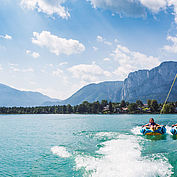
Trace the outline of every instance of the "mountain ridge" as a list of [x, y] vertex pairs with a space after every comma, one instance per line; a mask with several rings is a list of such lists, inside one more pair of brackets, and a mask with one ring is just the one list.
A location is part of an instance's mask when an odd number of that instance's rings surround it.
[[112, 101], [117, 101], [117, 97], [120, 97], [121, 88], [122, 88], [123, 81], [104, 81], [106, 82], [96, 83], [92, 83], [85, 86], [80, 89], [76, 92], [70, 97], [60, 102], [50, 103], [45, 103], [42, 105], [48, 105], [67, 104], [76, 105], [81, 103], [84, 101], [92, 102], [97, 101], [105, 100]]
[[[149, 70], [145, 69], [144, 70], [140, 70], [129, 73], [128, 77], [123, 81], [113, 81], [111, 82], [116, 82], [120, 84], [118, 88], [112, 89], [113, 94], [114, 93], [116, 92], [120, 94], [116, 94], [111, 96], [112, 99], [108, 99], [109, 98], [105, 96], [103, 99], [107, 99], [108, 101], [117, 102], [121, 102], [119, 101], [123, 100], [131, 102], [135, 102], [139, 99], [146, 103], [148, 98], [149, 99], [155, 99], [162, 103], [163, 102], [164, 102], [172, 83], [176, 73], [177, 73], [177, 62], [173, 61], [165, 61], [160, 64], [160, 65], [153, 68]], [[66, 100], [60, 102], [59, 104], [69, 104], [73, 105], [73, 103], [74, 102], [70, 100], [74, 98], [73, 97], [79, 96], [79, 91], [86, 89], [91, 87], [89, 86], [96, 86], [100, 85], [103, 86], [105, 84], [112, 83], [110, 82], [112, 81], [105, 81], [107, 82], [103, 82], [96, 84], [90, 84], [83, 87]], [[176, 83], [171, 94], [169, 98], [169, 101], [176, 101], [177, 99], [177, 83]], [[80, 99], [80, 101], [75, 103], [74, 104], [79, 104], [84, 101], [89, 101], [91, 102], [96, 101], [96, 95], [95, 98], [91, 100], [88, 99], [84, 97], [85, 98]], [[94, 91], [95, 93], [95, 89], [91, 89], [91, 94], [92, 96]], [[102, 87], [102, 91], [100, 88], [100, 92], [106, 90], [104, 89], [106, 88]], [[101, 99], [97, 99], [98, 102]], [[119, 87], [122, 85], [122, 88]], [[96, 93], [99, 94], [101, 93]]]
[[[173, 61], [165, 61], [167, 62], [162, 62], [159, 66], [155, 67], [150, 70], [140, 70], [133, 72], [129, 73], [128, 77], [123, 81], [107, 81], [99, 83], [92, 83], [85, 86], [80, 89], [67, 99], [63, 100], [54, 99], [42, 94], [38, 92], [25, 91], [21, 91], [10, 87], [0, 83], [0, 106], [43, 106], [62, 105], [67, 104], [76, 105], [81, 103], [84, 101], [92, 102], [97, 101], [106, 100], [114, 102], [119, 102], [122, 100], [133, 102], [140, 99], [145, 103], [149, 99], [155, 99], [159, 102], [164, 102], [165, 99], [170, 88], [176, 73], [177, 73], [177, 62]], [[169, 101], [177, 101], [177, 82], [176, 82], [169, 98]]]
[[25, 91], [21, 91], [17, 89], [10, 87], [1, 83], [0, 84], [0, 106], [10, 106], [40, 106], [44, 103], [42, 102], [51, 101], [59, 101], [58, 99], [54, 99], [49, 97], [45, 95], [40, 93], [41, 92]]

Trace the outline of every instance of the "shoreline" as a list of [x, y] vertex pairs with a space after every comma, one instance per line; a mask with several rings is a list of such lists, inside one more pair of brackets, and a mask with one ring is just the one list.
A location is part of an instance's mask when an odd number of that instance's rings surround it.
[[18, 113], [20, 114], [16, 113], [9, 113], [5, 114], [4, 112], [4, 114], [0, 113], [0, 115], [177, 115], [177, 113], [159, 114], [161, 113], [123, 113], [119, 114], [121, 113], [106, 114], [93, 114], [95, 113], [91, 114], [86, 114], [82, 113], [84, 114], [79, 113], [75, 113], [67, 114], [69, 113], [64, 114], [60, 113], [62, 114], [56, 113], [37, 113], [39, 114], [35, 113], [34, 114], [28, 113]]
[[105, 100], [100, 101], [102, 102], [96, 101], [90, 104], [87, 100], [78, 105], [74, 105], [74, 106], [69, 104], [65, 105], [42, 106], [26, 106], [0, 107], [0, 114], [99, 114], [103, 115], [122, 114], [177, 114], [177, 101], [175, 102], [171, 102], [166, 104], [158, 103], [157, 100], [148, 100], [146, 105], [141, 100], [137, 100], [136, 103], [132, 103], [126, 102], [123, 100], [120, 102], [113, 102]]

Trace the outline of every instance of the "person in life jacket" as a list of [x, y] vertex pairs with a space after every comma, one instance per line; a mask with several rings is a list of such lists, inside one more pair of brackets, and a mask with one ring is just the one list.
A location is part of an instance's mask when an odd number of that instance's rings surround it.
[[156, 123], [155, 123], [153, 118], [150, 118], [149, 121], [149, 123], [145, 125], [141, 126], [144, 127], [151, 128], [152, 130], [156, 130], [158, 126], [159, 128], [160, 125]]

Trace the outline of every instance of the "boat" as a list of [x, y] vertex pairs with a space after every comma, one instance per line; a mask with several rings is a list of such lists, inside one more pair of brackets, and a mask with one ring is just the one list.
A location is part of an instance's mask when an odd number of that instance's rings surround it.
[[173, 126], [175, 127], [172, 127], [170, 131], [173, 135], [177, 135], [177, 126]]
[[152, 129], [152, 128], [147, 126], [142, 128], [141, 128], [140, 132], [144, 135], [162, 135], [166, 133], [166, 129], [165, 126], [159, 126], [155, 128], [157, 129]]

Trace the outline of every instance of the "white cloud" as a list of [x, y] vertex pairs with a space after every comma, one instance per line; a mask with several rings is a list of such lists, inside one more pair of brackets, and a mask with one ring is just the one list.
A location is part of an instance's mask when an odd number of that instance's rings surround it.
[[[45, 95], [49, 96], [53, 98], [57, 98], [58, 97], [59, 98], [64, 95], [63, 94], [63, 92], [61, 96], [61, 94], [58, 90], [58, 89], [53, 88], [49, 87], [48, 88], [44, 87], [46, 88], [40, 88], [34, 89], [32, 90], [31, 88], [30, 91], [39, 92], [44, 94]], [[28, 91], [29, 91], [29, 90], [25, 89], [22, 90]]]
[[96, 50], [97, 52], [98, 48], [94, 46], [92, 47], [95, 52]]
[[52, 72], [53, 75], [56, 76], [60, 76], [64, 73], [63, 72], [62, 70], [58, 68], [58, 69]]
[[40, 57], [40, 54], [36, 52], [33, 52], [29, 50], [26, 50], [26, 54], [30, 55], [34, 58], [36, 58]]
[[52, 15], [56, 14], [61, 17], [65, 19], [66, 19], [71, 16], [70, 15], [67, 9], [61, 5], [67, 0], [49, 0], [51, 1], [47, 0], [21, 0], [21, 6], [25, 8], [30, 9], [32, 10], [37, 9], [38, 12], [42, 12], [50, 16], [54, 16]]
[[173, 7], [173, 12], [171, 12], [175, 17], [175, 21], [177, 24], [177, 1], [175, 0], [115, 0], [89, 0], [95, 9], [96, 8], [100, 8], [112, 11], [113, 13], [117, 13], [121, 16], [136, 17], [146, 17], [147, 13], [147, 9], [153, 13], [157, 13], [160, 11], [167, 11], [165, 10], [169, 7]]
[[103, 37], [98, 35], [97, 38], [97, 42], [102, 42], [107, 45], [112, 45], [112, 43], [108, 41], [106, 41]]
[[103, 42], [104, 41], [103, 37], [98, 35], [97, 38], [98, 43], [99, 42]]
[[174, 10], [173, 15], [174, 13], [175, 18], [175, 22], [177, 25], [177, 1], [175, 0], [168, 0], [168, 6], [173, 6]]
[[30, 54], [32, 52], [30, 50], [26, 50], [26, 54]]
[[149, 9], [153, 12], [156, 13], [163, 9], [165, 9], [167, 5], [167, 0], [139, 0], [143, 6], [147, 7]]
[[36, 52], [32, 52], [32, 56], [33, 58], [37, 58], [41, 55], [40, 54]]
[[59, 66], [67, 65], [69, 63], [67, 62], [62, 62], [58, 64], [60, 65]]
[[175, 17], [175, 23], [177, 23], [177, 1], [175, 0], [139, 0], [142, 4], [143, 5], [152, 11], [152, 12], [157, 13], [161, 10], [165, 10], [169, 7], [173, 7], [173, 11], [172, 13]]
[[165, 50], [172, 53], [177, 53], [177, 35], [175, 36], [169, 36], [168, 35], [167, 40], [173, 43], [172, 45], [166, 45], [164, 46], [164, 50]]
[[10, 63], [8, 64], [11, 66], [15, 66], [13, 67], [18, 66], [18, 64]]
[[120, 45], [118, 45], [115, 51], [114, 50], [113, 56], [115, 60], [118, 64], [118, 68], [114, 71], [114, 75], [115, 74], [122, 80], [126, 78], [130, 72], [133, 72], [140, 69], [150, 69], [160, 64], [160, 62], [158, 58], [151, 56], [146, 56], [146, 55], [139, 52], [129, 50], [128, 48]]
[[34, 69], [32, 68], [27, 68], [25, 69], [21, 69], [21, 72], [34, 72]]
[[107, 57], [102, 60], [106, 61], [110, 61], [111, 59]]
[[34, 72], [34, 69], [32, 68], [26, 68], [20, 69], [18, 66], [18, 64], [10, 64], [10, 69], [14, 72], [24, 72], [22, 73], [30, 72]]
[[67, 70], [72, 73], [72, 77], [79, 79], [81, 79], [81, 81], [83, 81], [87, 83], [92, 82], [97, 82], [101, 80], [107, 80], [105, 79], [111, 76], [111, 73], [102, 69], [99, 65], [97, 65], [94, 63], [90, 64], [91, 65], [87, 64], [81, 64], [73, 66]]
[[12, 36], [5, 34], [7, 35], [0, 35], [0, 38], [11, 40], [12, 38]]
[[112, 43], [108, 41], [104, 41], [104, 44], [109, 45], [109, 46], [113, 44]]
[[41, 47], [45, 47], [49, 49], [51, 53], [53, 53], [57, 55], [64, 54], [68, 55], [81, 53], [82, 52], [85, 50], [85, 46], [83, 44], [76, 40], [70, 39], [61, 38], [55, 35], [52, 35], [50, 32], [46, 31], [42, 31], [41, 33], [33, 32], [34, 39], [33, 37], [31, 42]]
[[101, 8], [110, 10], [114, 13], [117, 13], [121, 15], [132, 17], [142, 17], [146, 16], [146, 11], [145, 9], [138, 0], [90, 0], [94, 8]]
[[12, 39], [12, 37], [11, 36], [6, 34], [4, 37], [6, 39]]
[[17, 66], [13, 65], [11, 65], [10, 68], [13, 72], [19, 72], [20, 70]]

